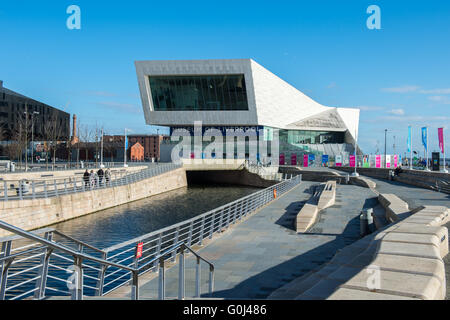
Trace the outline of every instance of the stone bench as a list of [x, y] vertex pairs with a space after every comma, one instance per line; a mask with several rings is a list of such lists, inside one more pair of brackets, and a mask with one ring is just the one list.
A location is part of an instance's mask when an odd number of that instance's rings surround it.
[[394, 195], [384, 194], [379, 197], [380, 204], [387, 209], [386, 216], [394, 222], [338, 251], [329, 262], [275, 291], [268, 299], [303, 299], [358, 300], [362, 299], [373, 300], [397, 300], [404, 299], [437, 300], [445, 299], [446, 291], [445, 265], [442, 259], [449, 253], [448, 238], [448, 230], [444, 225], [450, 221], [450, 211], [447, 207], [439, 206], [422, 206], [411, 211], [407, 211], [407, 204]]
[[[296, 299], [380, 299], [384, 300], [391, 299], [445, 299], [446, 291], [445, 266], [442, 259], [448, 254], [448, 228], [441, 226], [448, 221], [448, 208], [435, 206], [429, 207], [425, 206], [417, 209], [408, 217], [360, 240], [338, 251], [331, 261], [314, 274], [308, 282], [314, 284], [298, 295]], [[379, 274], [379, 287], [369, 285], [375, 280], [375, 273]]]
[[336, 181], [329, 181], [319, 185], [314, 192], [312, 196], [304, 205], [297, 215], [295, 221], [295, 227], [297, 232], [306, 232], [316, 222], [319, 212], [327, 207], [331, 206], [335, 203], [336, 191]]

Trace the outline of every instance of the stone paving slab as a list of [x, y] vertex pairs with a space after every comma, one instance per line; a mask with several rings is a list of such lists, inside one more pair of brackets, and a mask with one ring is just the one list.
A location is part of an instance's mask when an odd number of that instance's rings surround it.
[[[363, 207], [372, 207], [376, 201], [376, 195], [368, 189], [352, 185], [337, 185], [337, 206], [330, 207], [322, 211], [318, 221], [310, 232], [297, 234], [294, 230], [294, 216], [311, 195], [308, 191], [315, 182], [304, 182], [235, 227], [230, 232], [226, 232], [197, 251], [205, 258], [215, 264], [215, 289], [213, 297], [219, 299], [263, 299], [288, 282], [307, 273], [330, 260], [337, 250], [359, 239], [359, 215]], [[177, 297], [178, 283], [178, 264], [166, 271], [166, 297]], [[186, 297], [193, 296], [195, 271], [193, 258], [189, 255], [186, 259]], [[156, 298], [157, 294], [157, 278], [140, 285], [140, 299]], [[206, 292], [208, 273], [205, 266], [202, 271], [202, 292]], [[120, 297], [119, 291], [115, 297]]]

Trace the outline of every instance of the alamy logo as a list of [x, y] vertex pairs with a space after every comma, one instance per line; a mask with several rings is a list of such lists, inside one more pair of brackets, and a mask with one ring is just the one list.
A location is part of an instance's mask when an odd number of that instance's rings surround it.
[[72, 274], [68, 277], [67, 282], [67, 286], [70, 292], [71, 291], [76, 291], [80, 287], [79, 280], [79, 275], [80, 271], [79, 267], [72, 265], [66, 269], [66, 272], [70, 274]]
[[67, 18], [66, 25], [69, 30], [73, 30], [75, 29], [80, 30], [81, 28], [81, 10], [79, 6], [75, 5], [71, 5], [67, 8], [66, 13], [71, 15]]
[[381, 289], [381, 274], [380, 267], [375, 265], [369, 265], [366, 270], [366, 271], [369, 275], [366, 281], [366, 285], [368, 289], [372, 291]]
[[381, 11], [379, 6], [375, 5], [370, 5], [367, 9], [367, 14], [371, 14], [367, 19], [366, 24], [368, 29], [372, 30], [375, 29], [381, 29]]

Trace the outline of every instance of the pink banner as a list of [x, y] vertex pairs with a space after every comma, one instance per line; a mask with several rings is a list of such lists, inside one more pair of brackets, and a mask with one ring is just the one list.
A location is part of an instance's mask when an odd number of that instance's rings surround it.
[[279, 157], [279, 163], [280, 165], [284, 165], [285, 163], [285, 156], [284, 154], [280, 154]]
[[445, 154], [444, 153], [444, 132], [443, 128], [438, 128], [439, 145], [439, 147], [441, 151], [441, 153]]
[[295, 154], [291, 154], [291, 165], [297, 165], [297, 155]]
[[394, 155], [394, 167], [397, 168], [398, 164], [398, 156], [396, 155]]
[[309, 159], [308, 155], [304, 155], [303, 158], [303, 165], [304, 167], [308, 167], [308, 159]]
[[376, 155], [376, 168], [381, 168], [381, 157], [380, 155]]
[[355, 157], [354, 155], [350, 155], [349, 158], [349, 163], [350, 167], [355, 167], [356, 164]]

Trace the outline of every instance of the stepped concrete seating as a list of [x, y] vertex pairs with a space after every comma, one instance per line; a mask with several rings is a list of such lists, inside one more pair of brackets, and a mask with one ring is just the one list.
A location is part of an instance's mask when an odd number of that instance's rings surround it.
[[322, 210], [331, 206], [334, 205], [336, 196], [336, 181], [328, 181], [325, 185], [320, 196], [318, 203], [318, 210]]
[[373, 181], [365, 177], [359, 176], [357, 177], [350, 177], [350, 182], [353, 184], [368, 188], [373, 189], [375, 189], [376, 185], [377, 184]]
[[335, 203], [336, 189], [336, 181], [328, 181], [327, 183], [323, 183], [318, 186], [315, 191], [311, 198], [307, 201], [299, 212], [296, 217], [295, 223], [296, 231], [299, 232], [306, 232], [316, 221], [320, 210], [321, 210], [333, 205]]
[[379, 203], [385, 208], [386, 212], [386, 219], [391, 223], [410, 215], [411, 213], [408, 204], [393, 194], [379, 194], [378, 199]]
[[280, 288], [270, 295], [268, 299], [300, 299], [381, 300], [419, 299], [424, 300], [445, 299], [446, 293], [446, 287], [445, 268], [443, 259], [448, 253], [448, 230], [444, 226], [450, 219], [450, 211], [447, 207], [437, 206], [421, 206], [405, 215], [405, 204], [394, 195], [380, 195], [380, 203], [387, 208], [385, 217], [396, 221], [338, 251], [331, 261]]

